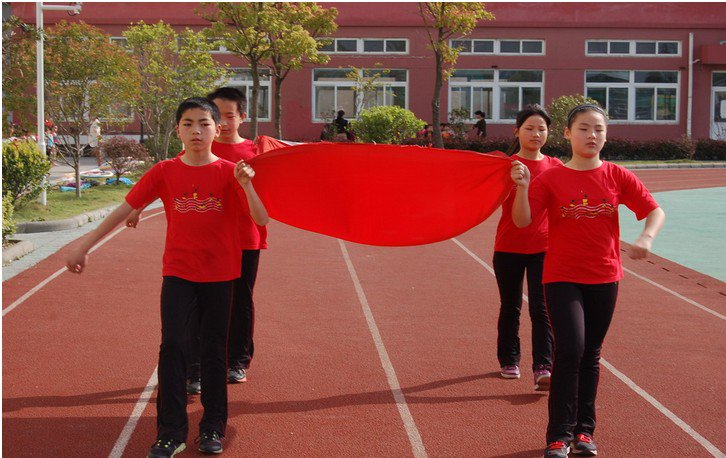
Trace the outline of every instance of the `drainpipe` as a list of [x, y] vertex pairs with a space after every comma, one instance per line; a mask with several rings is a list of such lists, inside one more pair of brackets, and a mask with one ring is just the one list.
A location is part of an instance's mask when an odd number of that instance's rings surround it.
[[686, 135], [689, 140], [692, 136], [692, 122], [693, 100], [693, 65], [694, 61], [693, 56], [693, 50], [694, 34], [692, 31], [689, 35], [689, 43], [688, 66], [688, 88], [687, 111], [687, 130]]

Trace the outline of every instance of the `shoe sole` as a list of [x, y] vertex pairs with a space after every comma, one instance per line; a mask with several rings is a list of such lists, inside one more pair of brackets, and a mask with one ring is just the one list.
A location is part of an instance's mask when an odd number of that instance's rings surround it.
[[513, 375], [500, 373], [500, 376], [505, 379], [519, 379], [521, 375]]
[[206, 455], [214, 455], [224, 453], [222, 452], [225, 450], [221, 449], [217, 451], [207, 451], [203, 450], [200, 448], [198, 448], [198, 451]]
[[589, 451], [579, 450], [572, 446], [570, 450], [573, 455], [588, 456], [596, 456], [597, 454], [597, 450], [593, 451]]
[[534, 386], [535, 391], [549, 391], [550, 387], [551, 379], [551, 377], [544, 377], [535, 382], [535, 388]]
[[[181, 444], [172, 454], [171, 456], [173, 457], [173, 456], [178, 454], [185, 450], [186, 447], [185, 444]], [[147, 458], [152, 458], [155, 456], [150, 454], [147, 454]]]
[[247, 379], [246, 377], [242, 379], [238, 379], [228, 378], [228, 383], [231, 384], [247, 383]]

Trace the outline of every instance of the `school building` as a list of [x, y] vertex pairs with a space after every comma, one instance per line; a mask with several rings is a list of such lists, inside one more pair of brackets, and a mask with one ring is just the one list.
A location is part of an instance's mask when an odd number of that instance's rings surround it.
[[[726, 3], [518, 3], [486, 3], [486, 7], [497, 19], [482, 22], [472, 34], [452, 42], [463, 49], [450, 80], [443, 86], [441, 100], [442, 122], [453, 109], [486, 112], [489, 136], [511, 136], [515, 114], [524, 105], [536, 102], [546, 106], [557, 96], [580, 93], [597, 100], [609, 111], [611, 121], [609, 136], [634, 139], [694, 137], [726, 139]], [[413, 111], [420, 118], [431, 123], [431, 101], [434, 89], [434, 60], [417, 3], [358, 3], [320, 3], [339, 11], [333, 42], [323, 50], [331, 56], [327, 65], [310, 65], [289, 75], [283, 86], [283, 131], [286, 138], [296, 140], [318, 139], [327, 115], [342, 108], [349, 119], [355, 117], [357, 109], [367, 105], [398, 105]], [[197, 30], [210, 25], [195, 13], [200, 3], [106, 3], [84, 3], [81, 14], [71, 18], [64, 12], [45, 12], [46, 27], [60, 20], [81, 20], [102, 28], [111, 40], [123, 42], [122, 32], [133, 22], [153, 23], [162, 20], [180, 30], [188, 27]], [[264, 71], [259, 108], [259, 134], [274, 135], [271, 80]], [[362, 100], [345, 74], [354, 66], [366, 75], [387, 70], [379, 79], [375, 97]], [[235, 70], [231, 84], [249, 91], [252, 81], [245, 62], [221, 47], [213, 54]], [[35, 21], [35, 3], [10, 3], [14, 14], [31, 23]], [[129, 126], [128, 134], [138, 133], [138, 124]]]

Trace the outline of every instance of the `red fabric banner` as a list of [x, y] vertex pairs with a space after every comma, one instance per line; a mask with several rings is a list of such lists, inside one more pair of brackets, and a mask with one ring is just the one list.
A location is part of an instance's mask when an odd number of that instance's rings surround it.
[[442, 241], [460, 234], [481, 223], [501, 204], [513, 187], [510, 177], [511, 159], [501, 156], [454, 150], [444, 150], [414, 146], [382, 145], [347, 143], [309, 143], [269, 150], [249, 161], [255, 169], [254, 185], [271, 218], [302, 229], [362, 244], [385, 246], [413, 246]]

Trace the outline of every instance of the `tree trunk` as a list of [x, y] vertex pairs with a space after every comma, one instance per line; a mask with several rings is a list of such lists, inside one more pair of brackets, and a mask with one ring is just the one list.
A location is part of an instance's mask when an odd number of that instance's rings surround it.
[[73, 157], [73, 166], [75, 175], [76, 191], [75, 189], [76, 198], [81, 198], [81, 189], [80, 166], [80, 160], [83, 150], [80, 140], [80, 136], [76, 136], [74, 140], [75, 140], [76, 147], [74, 148]]
[[281, 124], [282, 126], [282, 114], [281, 91], [281, 86], [283, 79], [276, 76], [275, 79], [274, 97], [275, 107], [275, 129], [276, 135], [278, 139], [283, 139]]
[[259, 66], [257, 61], [250, 62], [253, 82], [252, 90], [252, 94], [250, 102], [250, 116], [251, 120], [249, 138], [254, 141], [258, 134], [258, 104], [260, 83], [259, 74]]
[[443, 78], [442, 74], [443, 70], [443, 59], [440, 53], [436, 52], [436, 74], [433, 98], [432, 101], [432, 116], [433, 138], [433, 146], [436, 148], [443, 148], [443, 140], [440, 125], [440, 95], [443, 84]]

